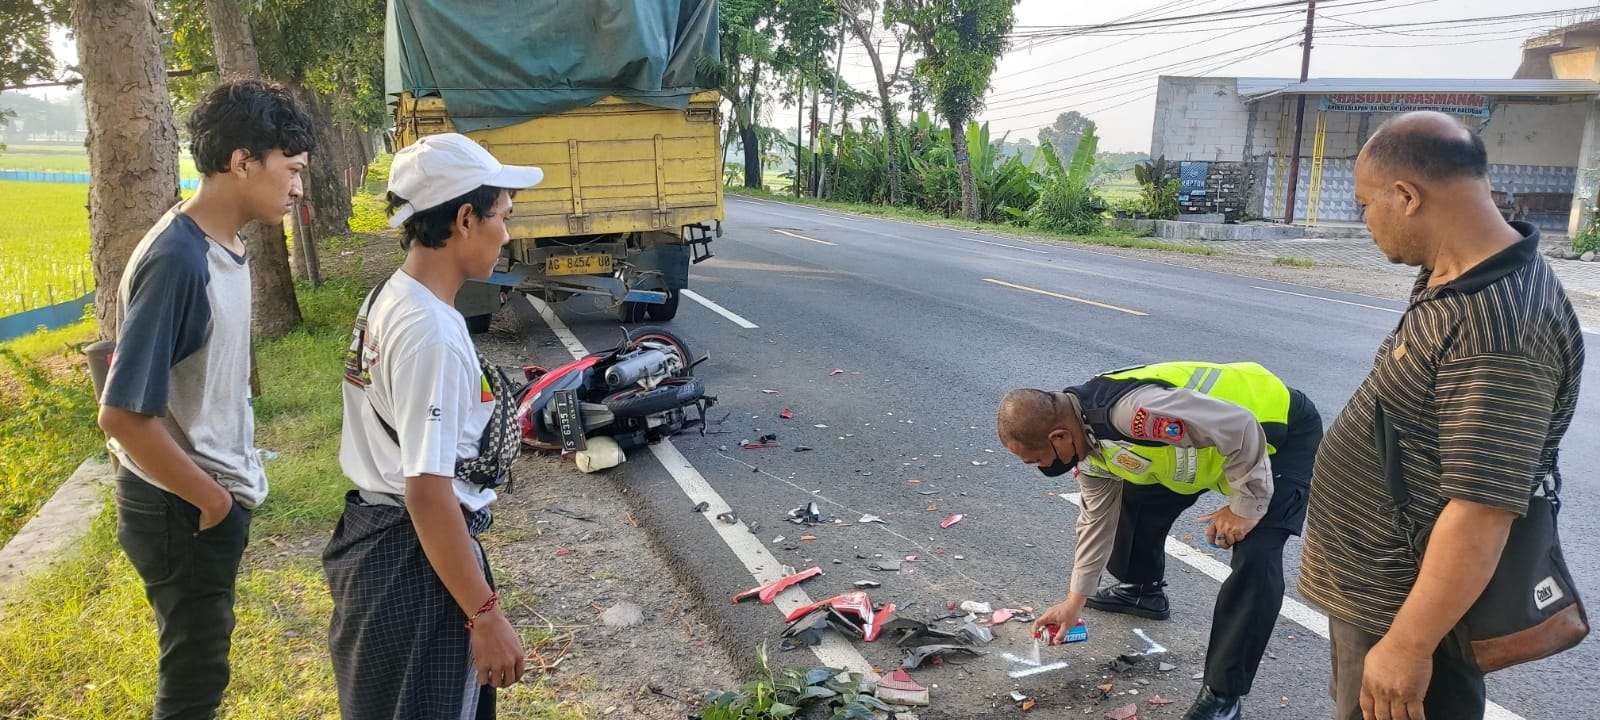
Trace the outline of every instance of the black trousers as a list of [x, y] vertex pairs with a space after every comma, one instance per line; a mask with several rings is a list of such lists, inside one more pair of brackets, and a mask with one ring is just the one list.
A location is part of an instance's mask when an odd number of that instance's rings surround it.
[[[1312, 466], [1322, 435], [1321, 419], [1314, 405], [1302, 394], [1292, 389], [1287, 436], [1272, 458], [1274, 490], [1266, 515], [1242, 541], [1232, 547], [1231, 574], [1221, 587], [1215, 603], [1206, 663], [1205, 682], [1216, 694], [1237, 695], [1248, 694], [1281, 608], [1285, 586], [1282, 557], [1287, 538], [1302, 531], [1309, 493]], [[1165, 540], [1179, 516], [1198, 501], [1200, 494], [1182, 495], [1159, 485], [1127, 485], [1123, 492], [1120, 517], [1108, 571], [1121, 582], [1141, 584], [1163, 581], [1165, 569]]]
[[199, 510], [176, 495], [156, 487], [124, 470], [116, 480], [117, 532], [119, 543], [144, 583], [146, 596], [155, 614], [159, 645], [158, 684], [153, 711], [155, 720], [209, 720], [215, 717], [230, 676], [229, 654], [234, 626], [235, 582], [248, 539], [251, 513], [236, 503], [221, 524], [198, 532]]

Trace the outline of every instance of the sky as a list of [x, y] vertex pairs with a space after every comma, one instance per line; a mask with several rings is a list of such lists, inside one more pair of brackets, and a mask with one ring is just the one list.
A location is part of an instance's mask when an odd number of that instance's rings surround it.
[[[1298, 77], [1302, 51], [1297, 41], [1304, 24], [1304, 9], [1286, 9], [1282, 15], [1216, 23], [1223, 30], [1183, 33], [1184, 27], [1123, 33], [1128, 37], [1073, 37], [1045, 44], [1016, 44], [1000, 60], [981, 120], [989, 120], [992, 136], [1037, 139], [1037, 127], [1051, 123], [1060, 111], [1083, 111], [1096, 122], [1102, 151], [1148, 151], [1158, 75], [1189, 75]], [[1373, 25], [1494, 16], [1584, 7], [1600, 12], [1595, 0], [1383, 0], [1361, 3], [1354, 0], [1333, 0], [1319, 9], [1316, 28], [1364, 34], [1314, 40], [1310, 72], [1312, 77], [1510, 78], [1520, 61], [1520, 44], [1530, 35], [1564, 23], [1548, 20], [1508, 22], [1456, 30], [1416, 29], [1405, 35], [1374, 33], [1348, 24]], [[1082, 0], [1022, 0], [1016, 7], [1016, 26], [1099, 24], [1148, 10], [1151, 17], [1195, 14], [1217, 10], [1273, 4], [1275, 0], [1226, 0], [1086, 2]], [[863, 92], [875, 88], [871, 66], [859, 43], [847, 43], [842, 77]], [[774, 124], [792, 126], [793, 107]], [[1242, 27], [1276, 20], [1269, 26]], [[1216, 67], [1238, 58], [1238, 64]]]
[[[1058, 113], [1077, 109], [1096, 121], [1102, 151], [1148, 151], [1158, 75], [1298, 77], [1301, 55], [1298, 38], [1304, 22], [1304, 10], [1289, 8], [1279, 14], [1216, 23], [1197, 33], [1193, 25], [1121, 32], [1121, 36], [1075, 37], [1017, 43], [1000, 58], [980, 120], [989, 121], [992, 135], [1036, 140], [1038, 127], [1050, 124]], [[1587, 0], [1321, 0], [1316, 26], [1325, 36], [1313, 42], [1311, 77], [1510, 78], [1520, 61], [1520, 45], [1525, 38], [1564, 23], [1553, 19], [1489, 23], [1447, 30], [1394, 28], [1387, 33], [1355, 27], [1491, 16], [1586, 7], [1592, 13], [1573, 20], [1600, 18], [1600, 4]], [[1121, 0], [1115, 3], [1078, 0], [1021, 0], [1015, 11], [1018, 31], [1034, 26], [1080, 25], [1113, 22], [1128, 16], [1151, 17], [1186, 15], [1271, 4], [1282, 0]], [[852, 36], [845, 46], [842, 78], [860, 91], [874, 93], [874, 77], [864, 49]], [[769, 102], [768, 125], [793, 129], [794, 108]], [[76, 50], [63, 32], [54, 37], [59, 61], [75, 62]], [[886, 63], [893, 64], [892, 38], [883, 47]], [[871, 108], [858, 108], [851, 117], [874, 112]]]

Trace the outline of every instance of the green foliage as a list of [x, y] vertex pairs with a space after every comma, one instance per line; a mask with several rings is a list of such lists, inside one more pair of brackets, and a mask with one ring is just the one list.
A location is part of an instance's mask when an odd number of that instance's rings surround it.
[[921, 55], [916, 64], [916, 73], [926, 83], [940, 115], [963, 123], [980, 112], [997, 60], [1007, 47], [1006, 37], [1013, 28], [1015, 0], [886, 0], [884, 10], [886, 19], [905, 25]]
[[1600, 253], [1600, 223], [1595, 219], [1600, 213], [1594, 213], [1580, 230], [1572, 239], [1572, 250], [1577, 253], [1594, 252]]
[[788, 668], [774, 674], [764, 645], [757, 650], [757, 678], [732, 691], [708, 693], [700, 711], [691, 717], [700, 720], [784, 720], [795, 717], [806, 708], [819, 705], [831, 710], [831, 720], [871, 720], [874, 711], [887, 710], [886, 706], [873, 695], [864, 691], [860, 676], [828, 667], [815, 667], [807, 669]]
[[0, 0], [0, 27], [5, 27], [5, 42], [0, 44], [0, 87], [13, 87], [31, 80], [55, 77], [56, 61], [50, 45], [49, 35], [52, 24], [64, 22], [66, 15], [60, 0], [41, 2], [37, 0]]
[[1288, 256], [1279, 256], [1274, 259], [1274, 265], [1286, 267], [1290, 267], [1302, 269], [1309, 269], [1315, 267], [1315, 260], [1307, 258]]
[[1086, 127], [1065, 170], [1050, 172], [1048, 181], [1028, 213], [1028, 223], [1031, 227], [1058, 232], [1081, 235], [1096, 234], [1104, 229], [1102, 214], [1108, 209], [1105, 202], [1091, 184], [1098, 144], [1098, 139], [1093, 126]]
[[1177, 196], [1180, 189], [1180, 182], [1177, 176], [1177, 163], [1168, 162], [1164, 156], [1134, 165], [1134, 175], [1141, 188], [1141, 195], [1145, 216], [1154, 219], [1170, 220], [1176, 218], [1179, 212]]

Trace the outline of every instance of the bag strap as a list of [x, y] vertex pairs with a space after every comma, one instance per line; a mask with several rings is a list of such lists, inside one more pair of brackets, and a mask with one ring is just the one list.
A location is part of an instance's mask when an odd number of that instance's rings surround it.
[[[358, 313], [357, 320], [357, 347], [358, 359], [360, 353], [365, 346], [366, 331], [370, 312], [372, 304], [392, 275], [383, 278], [372, 288]], [[366, 396], [364, 388], [363, 393], [373, 410], [373, 415], [390, 439], [399, 447], [399, 439], [398, 434], [394, 427], [382, 417], [375, 405], [371, 404], [370, 396]]]

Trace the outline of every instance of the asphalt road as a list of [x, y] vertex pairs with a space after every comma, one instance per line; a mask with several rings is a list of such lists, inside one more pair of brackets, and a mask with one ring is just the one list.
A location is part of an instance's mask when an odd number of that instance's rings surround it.
[[[1404, 303], [1198, 270], [1095, 251], [729, 197], [727, 235], [714, 243], [715, 258], [692, 268], [692, 290], [734, 315], [730, 318], [686, 297], [672, 328], [712, 358], [697, 371], [722, 402], [711, 418], [730, 414], [720, 434], [679, 436], [671, 453], [636, 453], [610, 475], [635, 497], [636, 513], [736, 657], [750, 657], [762, 642], [783, 665], [816, 663], [809, 651], [778, 652], [779, 610], [728, 601], [735, 592], [753, 586], [751, 556], [803, 568], [816, 563], [827, 573], [802, 586], [813, 600], [849, 590], [857, 579], [883, 583], [871, 596], [921, 620], [946, 614], [947, 601], [977, 600], [1003, 607], [1047, 607], [1063, 597], [1073, 540], [1072, 478], [1046, 479], [1012, 459], [996, 442], [992, 419], [998, 397], [1015, 386], [1063, 388], [1101, 371], [1165, 359], [1256, 360], [1311, 396], [1329, 424], [1364, 376], [1379, 343], [1397, 321]], [[1178, 717], [1196, 691], [1218, 581], [1205, 572], [1208, 557], [1226, 563], [1226, 553], [1206, 548], [1196, 516], [1221, 504], [1206, 498], [1175, 527], [1169, 549], [1200, 560], [1167, 562], [1174, 618], [1160, 624], [1088, 611], [1090, 643], [1046, 650], [1044, 658], [1069, 661], [1067, 670], [1013, 682], [1001, 653], [1027, 648], [1025, 625], [1006, 625], [983, 658], [913, 673], [933, 689], [934, 706], [924, 717], [1011, 717], [1019, 714], [1007, 696], [1016, 687], [1038, 700], [1034, 718], [1101, 717], [1107, 709], [1137, 701], [1143, 717]], [[1329, 718], [1327, 642], [1316, 632], [1318, 613], [1290, 602], [1246, 706], [1246, 717]], [[1586, 393], [1563, 455], [1568, 480], [1563, 527], [1569, 562], [1588, 598], [1600, 598], [1600, 512], [1600, 495], [1589, 475], [1600, 463], [1600, 450], [1588, 439], [1600, 416], [1594, 400], [1600, 381], [1592, 361], [1585, 372]], [[1600, 705], [1600, 690], [1583, 669], [1600, 667], [1600, 642], [1592, 639], [1573, 652], [1492, 676], [1489, 695], [1510, 717], [1569, 719]], [[559, 322], [588, 349], [611, 346], [619, 336], [613, 319], [575, 302], [559, 309]], [[1111, 674], [1113, 696], [1100, 698], [1108, 659], [1139, 646], [1133, 627], [1141, 627], [1170, 651], [1123, 674]], [[712, 491], [756, 532], [734, 531], [691, 511], [691, 494]], [[546, 323], [534, 322], [530, 343], [536, 362], [559, 362], [568, 354]], [[844, 523], [806, 529], [784, 521], [787, 510], [812, 500]], [[900, 654], [890, 643], [853, 645], [874, 665], [894, 668]], [[744, 451], [738, 441], [776, 431], [782, 447]], [[709, 489], [658, 462], [680, 453]], [[1297, 539], [1285, 559], [1292, 601], [1300, 557]], [[904, 562], [899, 574], [867, 569], [879, 554]], [[1145, 704], [1153, 693], [1177, 701], [1164, 709]], [[947, 530], [938, 523], [955, 512], [966, 518]], [[865, 512], [881, 516], [886, 524], [858, 524]], [[1158, 660], [1177, 666], [1159, 673]]]

